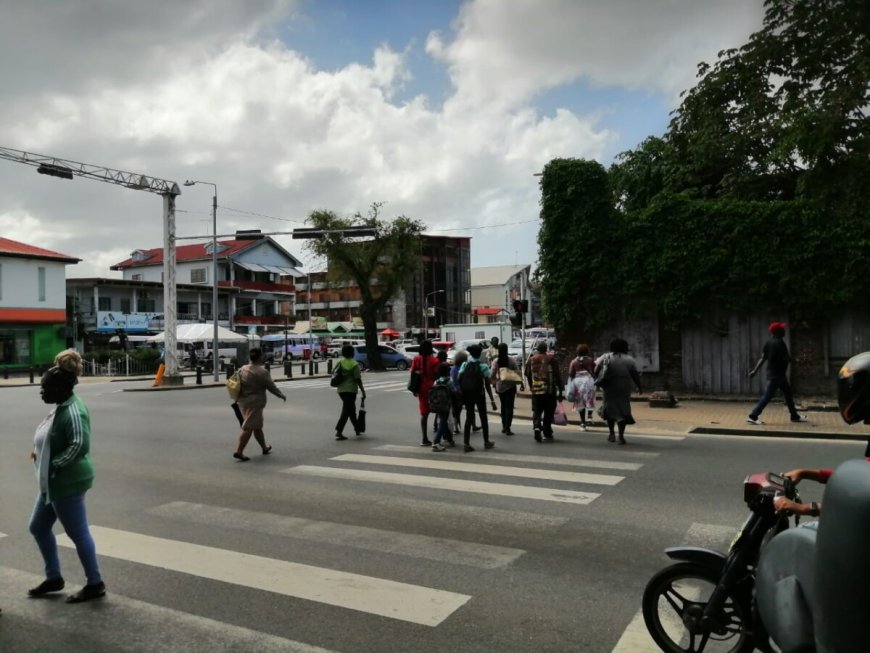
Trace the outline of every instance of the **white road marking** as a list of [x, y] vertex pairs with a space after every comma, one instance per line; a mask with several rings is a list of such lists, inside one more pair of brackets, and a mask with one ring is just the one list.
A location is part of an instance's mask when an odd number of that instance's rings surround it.
[[4, 533], [0, 532], [0, 538], [1, 538], [8, 536]]
[[[368, 576], [273, 559], [232, 551], [97, 526], [90, 527], [100, 555], [298, 598], [432, 627], [437, 626], [468, 601], [471, 596]], [[58, 536], [58, 543], [72, 549], [72, 542], [65, 536]]]
[[587, 505], [601, 495], [596, 493], [582, 492], [550, 488], [483, 482], [441, 477], [433, 477], [344, 468], [312, 466], [303, 465], [283, 470], [284, 473], [288, 473], [374, 482], [434, 489], [441, 491], [467, 492], [515, 498], [521, 498]]
[[147, 510], [150, 514], [181, 521], [263, 533], [308, 541], [321, 542], [362, 549], [487, 569], [493, 569], [507, 566], [524, 554], [525, 550], [408, 533], [260, 512], [219, 507], [195, 503], [176, 501]]
[[[81, 638], [93, 643], [95, 650], [112, 650], [130, 653], [212, 653], [216, 650], [229, 651], [256, 651], [260, 653], [334, 653], [326, 649], [215, 620], [129, 598], [115, 593], [110, 584], [108, 595], [98, 609], [77, 611], [66, 614], [53, 609], [49, 618], [45, 601], [20, 601], [21, 588], [34, 586], [42, 580], [40, 576], [0, 566], [0, 596], [6, 618], [17, 617], [21, 623], [45, 623], [48, 618], [57, 640], [62, 640], [65, 634], [76, 634]], [[8, 588], [7, 594], [3, 594], [3, 588]]]
[[614, 486], [625, 478], [620, 476], [553, 470], [460, 462], [452, 458], [438, 458], [434, 456], [430, 459], [410, 458], [356, 454], [343, 454], [330, 459], [342, 462], [351, 462], [448, 471], [454, 471], [542, 480], [548, 480]]
[[[628, 625], [611, 653], [657, 653], [661, 650], [653, 641], [646, 628], [641, 609], [634, 616]], [[735, 528], [718, 525], [692, 523], [686, 533], [682, 542], [687, 545], [698, 546], [722, 550], [736, 532]], [[679, 629], [679, 624], [671, 623], [675, 631]], [[665, 562], [662, 567], [670, 563]]]
[[[590, 459], [564, 458], [527, 455], [500, 453], [496, 451], [489, 451], [485, 454], [487, 459], [557, 465], [621, 470], [626, 471], [637, 471], [642, 467], [643, 463], [608, 461]], [[412, 453], [419, 453], [421, 448], [417, 446], [399, 445], [383, 445], [375, 448], [379, 450]], [[448, 450], [446, 453], [455, 450]]]

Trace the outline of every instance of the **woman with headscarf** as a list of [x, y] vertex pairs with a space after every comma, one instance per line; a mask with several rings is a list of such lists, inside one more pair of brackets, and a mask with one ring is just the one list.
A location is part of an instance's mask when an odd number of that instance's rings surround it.
[[34, 462], [39, 484], [39, 492], [28, 527], [37, 544], [44, 562], [45, 580], [27, 592], [32, 598], [63, 590], [65, 583], [61, 571], [57, 545], [52, 528], [58, 519], [75, 547], [84, 569], [87, 583], [81, 590], [67, 597], [66, 602], [73, 603], [84, 602], [104, 596], [106, 591], [97, 561], [94, 541], [89, 531], [85, 503], [85, 494], [93, 486], [94, 472], [90, 457], [90, 420], [88, 408], [72, 391], [82, 371], [82, 358], [75, 350], [69, 349], [58, 354], [52, 367], [42, 376], [40, 392], [43, 402], [55, 405], [36, 429], [31, 457]]
[[608, 442], [615, 442], [618, 428], [618, 441], [621, 446], [626, 444], [624, 436], [626, 425], [635, 423], [631, 411], [630, 398], [633, 388], [637, 387], [638, 392], [642, 392], [640, 378], [635, 361], [628, 353], [628, 344], [624, 339], [616, 338], [610, 344], [610, 353], [597, 359], [594, 374], [597, 383], [603, 390], [603, 401], [598, 413], [606, 421], [609, 431]]
[[428, 419], [429, 415], [428, 394], [437, 379], [438, 368], [440, 363], [434, 354], [434, 348], [431, 340], [425, 339], [420, 344], [419, 354], [412, 361], [410, 370], [412, 374], [418, 374], [420, 378], [420, 385], [418, 390], [415, 394], [418, 400], [422, 437], [421, 446], [431, 446], [432, 442], [428, 439]]

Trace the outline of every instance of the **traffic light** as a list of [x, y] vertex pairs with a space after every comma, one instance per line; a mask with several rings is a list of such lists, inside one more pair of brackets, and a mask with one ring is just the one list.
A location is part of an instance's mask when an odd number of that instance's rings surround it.
[[512, 305], [515, 312], [519, 314], [528, 313], [529, 304], [527, 300], [522, 300], [518, 299], [514, 300]]

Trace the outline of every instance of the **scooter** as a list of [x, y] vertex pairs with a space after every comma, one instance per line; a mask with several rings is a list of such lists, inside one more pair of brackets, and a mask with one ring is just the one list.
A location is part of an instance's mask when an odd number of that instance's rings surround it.
[[645, 624], [651, 636], [661, 650], [670, 653], [748, 653], [754, 650], [771, 651], [767, 635], [761, 622], [754, 614], [755, 573], [760, 553], [771, 538], [789, 527], [789, 517], [775, 511], [774, 500], [781, 495], [800, 503], [800, 499], [794, 482], [782, 475], [767, 472], [748, 475], [744, 481], [744, 499], [751, 512], [726, 553], [698, 547], [674, 547], [664, 550], [668, 557], [678, 562], [658, 572], [648, 583], [644, 592], [642, 605]]

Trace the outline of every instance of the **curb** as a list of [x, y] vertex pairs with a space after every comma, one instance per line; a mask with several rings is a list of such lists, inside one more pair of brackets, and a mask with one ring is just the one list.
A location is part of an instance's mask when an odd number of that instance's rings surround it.
[[752, 437], [753, 436], [815, 439], [842, 440], [863, 442], [868, 440], [868, 434], [825, 432], [799, 431], [775, 430], [759, 430], [719, 427], [693, 427], [687, 433], [692, 434], [727, 435]]

